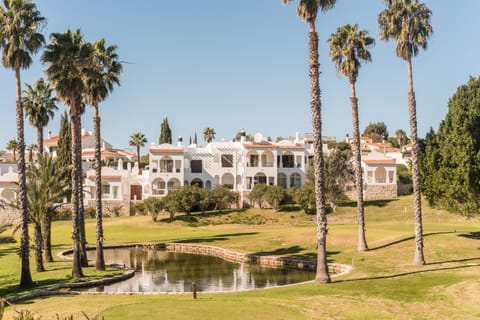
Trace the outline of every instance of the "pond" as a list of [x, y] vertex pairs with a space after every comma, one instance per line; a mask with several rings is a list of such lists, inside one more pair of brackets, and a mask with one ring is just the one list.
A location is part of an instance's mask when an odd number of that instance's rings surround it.
[[[194, 281], [198, 292], [240, 291], [280, 286], [313, 280], [315, 276], [314, 272], [301, 270], [270, 268], [258, 265], [229, 262], [217, 257], [172, 252], [168, 251], [138, 248], [123, 248], [119, 249], [108, 249], [104, 250], [106, 264], [121, 264], [135, 270], [135, 276], [125, 281], [105, 286], [90, 289], [87, 291], [108, 292], [150, 292], [177, 293], [190, 292]], [[95, 251], [88, 251], [89, 259], [95, 259]]]

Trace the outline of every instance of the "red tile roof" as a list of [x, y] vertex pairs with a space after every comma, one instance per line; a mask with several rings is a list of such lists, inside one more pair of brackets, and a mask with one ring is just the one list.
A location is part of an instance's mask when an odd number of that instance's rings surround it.
[[367, 164], [396, 164], [395, 159], [363, 159], [362, 161]]

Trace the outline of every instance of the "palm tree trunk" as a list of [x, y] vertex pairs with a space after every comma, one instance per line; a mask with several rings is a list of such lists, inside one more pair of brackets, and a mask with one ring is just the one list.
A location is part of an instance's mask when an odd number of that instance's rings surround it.
[[44, 264], [43, 266], [42, 249], [42, 236], [41, 227], [40, 223], [36, 222], [34, 224], [34, 236], [35, 254], [36, 270], [37, 272], [41, 272], [45, 271]]
[[80, 146], [78, 145], [79, 137], [81, 131], [78, 127], [79, 123], [78, 122], [78, 105], [70, 106], [71, 119], [72, 147], [72, 151], [71, 155], [72, 159], [72, 201], [71, 199], [72, 207], [72, 227], [73, 251], [72, 278], [79, 278], [83, 276], [81, 261], [81, 237], [80, 232], [79, 209], [79, 193], [78, 188], [79, 184], [77, 180], [81, 180], [81, 171], [79, 172], [78, 162], [79, 162], [77, 150]]
[[363, 185], [361, 161], [361, 149], [359, 127], [358, 105], [358, 101], [356, 94], [355, 81], [350, 80], [351, 90], [352, 121], [353, 129], [353, 144], [354, 150], [355, 172], [355, 177], [357, 200], [357, 208], [358, 230], [358, 252], [368, 251], [368, 247], [366, 239], [365, 230], [364, 203], [363, 205]]
[[314, 155], [314, 174], [315, 186], [316, 208], [317, 242], [317, 260], [316, 281], [322, 283], [329, 283], [330, 279], [327, 261], [326, 241], [327, 233], [327, 223], [325, 203], [325, 191], [324, 164], [322, 140], [321, 101], [321, 95], [319, 83], [318, 41], [318, 36], [315, 30], [314, 21], [310, 21], [310, 26], [309, 39], [311, 98], [312, 125], [314, 142], [313, 141]]
[[138, 167], [140, 167], [140, 145], [137, 145], [137, 155]]
[[101, 145], [100, 120], [98, 104], [94, 104], [94, 123], [95, 145], [95, 167], [96, 175], [95, 179], [96, 189], [96, 252], [95, 269], [99, 271], [105, 270], [105, 263], [103, 249], [103, 243], [102, 202], [102, 189], [101, 166]]
[[37, 127], [37, 140], [38, 150], [38, 154], [41, 155], [43, 154], [43, 128], [41, 127]]
[[78, 214], [80, 237], [81, 242], [80, 243], [81, 252], [80, 254], [82, 267], [88, 267], [88, 261], [86, 248], [87, 240], [86, 242], [85, 219], [84, 211], [83, 190], [83, 179], [82, 156], [82, 152], [81, 117], [80, 113], [77, 119], [78, 124], [77, 128], [78, 132], [77, 141], [77, 147], [76, 151], [77, 155], [77, 162], [79, 178], [77, 182], [78, 184], [78, 189], [77, 189], [79, 201], [78, 202], [79, 207]]
[[21, 214], [21, 241], [19, 254], [21, 259], [21, 267], [20, 288], [31, 288], [33, 285], [30, 269], [29, 260], [29, 246], [28, 223], [27, 197], [26, 190], [26, 172], [25, 153], [24, 130], [24, 123], [23, 108], [21, 100], [21, 89], [20, 68], [15, 69], [17, 95], [16, 98], [16, 115], [17, 137], [17, 144], [18, 158], [17, 162], [18, 170], [18, 198]]
[[410, 56], [407, 60], [408, 86], [408, 90], [410, 122], [410, 126], [412, 145], [412, 174], [414, 198], [415, 231], [415, 248], [414, 265], [424, 265], [425, 263], [423, 248], [423, 229], [422, 220], [421, 197], [421, 193], [420, 176], [418, 156], [418, 141], [417, 130], [416, 107], [416, 102], [413, 87], [412, 64]]
[[53, 262], [54, 260], [52, 255], [51, 246], [51, 219], [48, 213], [42, 216], [41, 224], [42, 240], [42, 242], [43, 250], [45, 254], [45, 261], [48, 262]]

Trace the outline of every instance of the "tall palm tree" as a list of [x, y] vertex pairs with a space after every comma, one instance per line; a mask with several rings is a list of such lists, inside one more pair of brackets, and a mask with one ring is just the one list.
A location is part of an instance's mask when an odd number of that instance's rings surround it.
[[93, 44], [93, 48], [92, 71], [86, 79], [86, 102], [94, 108], [94, 124], [95, 146], [96, 195], [96, 257], [95, 264], [96, 270], [105, 270], [105, 263], [103, 251], [103, 234], [102, 211], [102, 200], [101, 159], [101, 138], [99, 108], [99, 103], [107, 98], [108, 94], [113, 90], [114, 85], [120, 85], [120, 75], [122, 71], [122, 65], [118, 60], [118, 56], [116, 52], [117, 48], [116, 46], [105, 47], [105, 40], [101, 39]]
[[33, 286], [29, 264], [28, 212], [27, 207], [26, 184], [26, 174], [23, 109], [21, 95], [21, 75], [20, 70], [29, 68], [33, 61], [31, 55], [36, 53], [41, 49], [45, 42], [44, 36], [38, 32], [44, 23], [45, 19], [36, 8], [36, 5], [28, 0], [3, 0], [3, 6], [0, 6], [0, 46], [2, 49], [2, 63], [5, 68], [13, 69], [15, 73], [16, 85], [16, 105], [17, 145], [18, 157], [17, 163], [18, 169], [18, 197], [21, 214], [21, 243], [20, 247], [21, 267], [20, 287], [25, 288]]
[[425, 260], [423, 250], [423, 234], [419, 161], [418, 157], [419, 151], [417, 130], [416, 107], [415, 93], [413, 89], [412, 58], [418, 54], [420, 48], [427, 49], [427, 41], [433, 31], [430, 21], [431, 15], [431, 11], [425, 4], [421, 3], [417, 0], [386, 0], [387, 4], [387, 8], [380, 13], [378, 19], [380, 30], [380, 38], [383, 42], [393, 39], [397, 42], [396, 51], [397, 56], [406, 61], [407, 66], [408, 86], [409, 116], [412, 146], [412, 174], [414, 197], [415, 231], [415, 248], [414, 265], [421, 265], [425, 264]]
[[[316, 282], [329, 283], [330, 279], [327, 262], [326, 240], [327, 232], [327, 224], [325, 202], [325, 167], [322, 146], [321, 97], [319, 79], [318, 36], [315, 27], [315, 22], [319, 11], [326, 11], [334, 7], [336, 0], [299, 0], [299, 4], [297, 8], [297, 13], [300, 18], [308, 23], [310, 28], [309, 33], [309, 55], [311, 95], [311, 106], [313, 135], [314, 163], [314, 177], [316, 204], [317, 246], [317, 261]], [[282, 0], [283, 4], [294, 0]]]
[[147, 139], [144, 134], [139, 132], [134, 132], [130, 137], [129, 145], [131, 146], [135, 146], [137, 150], [137, 159], [140, 164], [140, 147], [144, 147], [147, 142]]
[[17, 145], [17, 141], [14, 137], [14, 139], [9, 140], [6, 147], [8, 149], [6, 150], [12, 151], [13, 155], [13, 158], [15, 162], [16, 160], [16, 154], [18, 143]]
[[215, 138], [215, 135], [216, 133], [214, 129], [210, 127], [208, 127], [204, 129], [203, 134], [204, 141], [208, 143], [212, 142]]
[[24, 96], [22, 100], [25, 111], [25, 115], [27, 116], [31, 125], [37, 129], [37, 144], [39, 153], [43, 155], [43, 128], [47, 126], [50, 119], [53, 119], [55, 112], [58, 108], [56, 105], [56, 98], [51, 96], [53, 90], [43, 78], [38, 79], [33, 86], [26, 84], [27, 89], [23, 90]]
[[81, 116], [84, 110], [83, 99], [86, 88], [84, 79], [86, 74], [90, 74], [90, 67], [92, 59], [92, 45], [84, 41], [83, 37], [79, 30], [72, 31], [69, 29], [63, 33], [53, 33], [51, 36], [51, 42], [47, 46], [42, 56], [42, 62], [48, 65], [45, 70], [50, 83], [55, 90], [59, 100], [69, 107], [71, 123], [72, 141], [72, 222], [73, 254], [72, 277], [78, 278], [83, 276], [82, 267], [82, 258], [85, 254], [82, 249], [85, 243], [82, 240], [84, 236], [84, 229], [82, 183], [81, 150]]
[[367, 47], [374, 44], [374, 39], [368, 35], [368, 31], [364, 30], [358, 31], [358, 23], [352, 26], [348, 24], [347, 25], [337, 28], [336, 32], [330, 36], [329, 40], [330, 46], [329, 56], [331, 61], [335, 62], [336, 68], [338, 72], [344, 75], [349, 79], [351, 90], [351, 99], [353, 134], [353, 139], [355, 166], [355, 176], [357, 199], [357, 213], [359, 230], [358, 231], [358, 251], [367, 251], [368, 247], [365, 234], [365, 226], [363, 196], [363, 185], [361, 161], [360, 134], [359, 129], [358, 106], [358, 100], [356, 96], [356, 83], [362, 59], [366, 62], [371, 62], [371, 55]]

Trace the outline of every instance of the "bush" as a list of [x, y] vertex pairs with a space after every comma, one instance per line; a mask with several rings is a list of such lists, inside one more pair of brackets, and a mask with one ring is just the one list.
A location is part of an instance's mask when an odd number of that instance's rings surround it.
[[158, 198], [151, 197], [144, 200], [144, 205], [152, 217], [152, 220], [155, 222], [157, 219], [158, 215], [164, 208], [164, 202], [163, 200]]
[[85, 218], [95, 218], [96, 216], [96, 210], [95, 208], [87, 207], [88, 208], [84, 208], [84, 214]]

